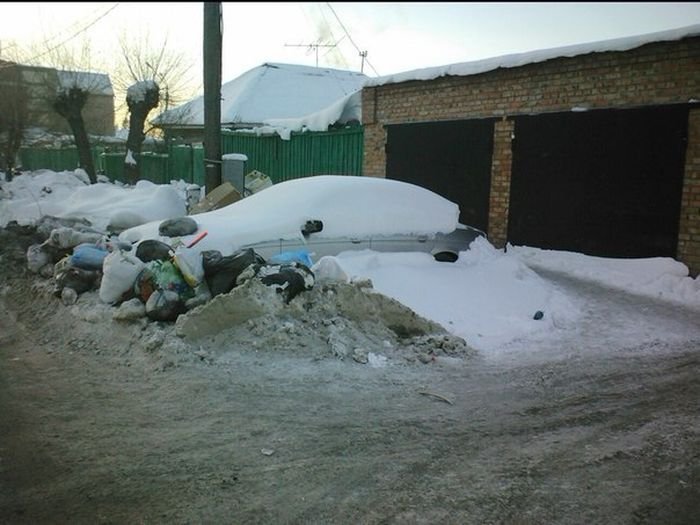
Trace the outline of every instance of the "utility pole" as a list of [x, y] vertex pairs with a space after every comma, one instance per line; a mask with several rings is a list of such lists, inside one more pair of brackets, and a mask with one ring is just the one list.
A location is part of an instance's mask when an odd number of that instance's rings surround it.
[[365, 60], [367, 56], [368, 52], [368, 51], [364, 50], [366, 51], [361, 51], [359, 54], [361, 58], [361, 73], [363, 73]]
[[222, 43], [222, 2], [204, 2], [203, 33], [204, 125], [204, 141], [205, 185], [207, 195], [222, 183], [221, 139], [221, 99]]
[[285, 44], [285, 47], [307, 47], [311, 50], [315, 50], [316, 66], [318, 68], [318, 50], [320, 47], [327, 48], [331, 48], [336, 47], [336, 44], [330, 45], [314, 43], [309, 44], [305, 44], [295, 45]]

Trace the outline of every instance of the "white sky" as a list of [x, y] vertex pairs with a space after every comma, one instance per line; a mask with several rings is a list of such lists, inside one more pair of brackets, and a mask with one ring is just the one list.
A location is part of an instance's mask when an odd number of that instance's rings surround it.
[[[322, 3], [254, 3], [224, 2], [223, 82], [265, 62], [277, 62], [316, 65], [316, 53], [307, 45], [317, 43], [337, 46], [333, 48], [318, 48], [318, 65], [359, 71], [361, 64], [360, 51], [368, 51], [364, 72], [371, 76], [388, 74], [509, 54], [661, 31], [700, 23], [700, 3]], [[14, 42], [24, 45], [29, 41], [47, 37], [56, 46], [65, 41], [76, 43], [87, 37], [107, 72], [113, 61], [118, 35], [124, 31], [134, 35], [149, 34], [153, 41], [160, 42], [167, 36], [172, 46], [191, 57], [195, 81], [201, 81], [202, 3], [151, 3], [147, 2], [101, 3], [5, 2], [0, 5], [0, 54], [6, 52]]]
[[[489, 354], [497, 353], [506, 345], [529, 337], [557, 339], [563, 331], [576, 332], [586, 312], [579, 298], [561, 290], [532, 269], [545, 268], [634, 293], [700, 309], [700, 278], [690, 278], [686, 265], [669, 258], [623, 259], [592, 257], [577, 253], [543, 250], [533, 247], [510, 247], [506, 250], [495, 249], [485, 238], [479, 238], [453, 263], [439, 263], [426, 253], [381, 253], [364, 250], [321, 259], [312, 269], [321, 275], [321, 267], [340, 267], [348, 277], [370, 278], [376, 290], [401, 302], [423, 316], [439, 323], [450, 332], [463, 338], [475, 348]], [[119, 237], [125, 241], [135, 230], [142, 238], [158, 238], [157, 231], [160, 220], [184, 214], [184, 182], [157, 186], [144, 180], [132, 188], [106, 183], [88, 185], [86, 175], [43, 170], [14, 177], [12, 182], [3, 184], [0, 196], [0, 228], [12, 220], [31, 225], [43, 214], [83, 217], [100, 226], [116, 214], [149, 214], [143, 220], [156, 221], [125, 232]], [[271, 230], [289, 232], [289, 223], [299, 224], [299, 220], [280, 220], [301, 214], [299, 198], [280, 199], [281, 194], [290, 193], [279, 184], [219, 210], [193, 216], [207, 236], [192, 249], [217, 249], [226, 255], [240, 238], [241, 230]], [[314, 217], [333, 212], [342, 219], [340, 226], [356, 230], [377, 226], [352, 209], [330, 209], [326, 195], [333, 187], [346, 197], [352, 193], [347, 185], [358, 178], [341, 177], [310, 188], [308, 178], [286, 183], [309, 198], [303, 200]], [[414, 203], [422, 202], [427, 213], [419, 223], [427, 229], [432, 219], [437, 230], [456, 221], [456, 206], [441, 198], [424, 198], [422, 189], [413, 186], [399, 193], [384, 179], [365, 179], [384, 208], [390, 211], [397, 195]], [[656, 333], [661, 340], [676, 336], [700, 337], [700, 323], [694, 334]], [[636, 330], [636, 320], [618, 318], [611, 322]], [[647, 341], [651, 328], [637, 327], [634, 337]], [[541, 320], [532, 319], [537, 310], [545, 313]], [[187, 245], [199, 232], [182, 239]], [[248, 217], [248, 224], [238, 225], [242, 217]], [[254, 228], [248, 228], [251, 221], [258, 221]]]

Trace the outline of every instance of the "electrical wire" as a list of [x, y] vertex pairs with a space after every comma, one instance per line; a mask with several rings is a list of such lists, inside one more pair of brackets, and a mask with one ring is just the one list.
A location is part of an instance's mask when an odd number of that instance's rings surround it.
[[[116, 3], [106, 11], [84, 27], [54, 46], [35, 56], [28, 60], [24, 61], [26, 63], [32, 63], [62, 46], [85, 32], [109, 14], [120, 5]], [[11, 67], [15, 64], [0, 66], [0, 68]]]
[[[327, 2], [326, 4], [333, 14], [350, 41], [357, 51], [359, 53], [362, 55], [362, 51], [360, 49], [353, 40], [351, 36], [346, 28], [333, 8], [330, 3]], [[365, 54], [365, 60], [367, 63], [377, 76], [380, 76], [372, 64], [368, 60]]]

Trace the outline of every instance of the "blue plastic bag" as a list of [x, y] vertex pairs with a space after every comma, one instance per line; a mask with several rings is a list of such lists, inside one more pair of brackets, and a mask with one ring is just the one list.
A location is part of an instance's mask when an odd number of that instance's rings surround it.
[[301, 249], [303, 250], [289, 251], [283, 252], [273, 256], [268, 259], [268, 263], [273, 264], [285, 264], [295, 262], [302, 264], [310, 268], [314, 265], [309, 253], [307, 250]]
[[94, 245], [86, 244], [82, 244], [75, 247], [72, 255], [70, 259], [70, 264], [75, 267], [87, 270], [102, 270], [104, 260], [108, 253], [107, 250], [102, 249]]

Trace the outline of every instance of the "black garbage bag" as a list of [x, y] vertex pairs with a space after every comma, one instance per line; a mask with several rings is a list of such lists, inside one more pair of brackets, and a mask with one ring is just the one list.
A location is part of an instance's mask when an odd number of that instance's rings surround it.
[[179, 217], [181, 218], [167, 219], [160, 223], [159, 228], [159, 235], [169, 237], [179, 237], [189, 235], [197, 231], [198, 227], [197, 222], [190, 217]]
[[55, 273], [55, 280], [54, 295], [59, 296], [64, 288], [71, 288], [79, 295], [94, 288], [99, 278], [99, 272], [87, 270], [67, 265], [66, 265]]
[[178, 293], [171, 290], [164, 290], [158, 289], [151, 294], [146, 302], [146, 314], [149, 319], [162, 322], [175, 321], [180, 314], [185, 312], [185, 305]]
[[313, 287], [315, 280], [313, 272], [305, 265], [296, 262], [279, 265], [266, 265], [262, 266], [258, 269], [257, 276], [263, 284], [276, 288], [278, 293], [282, 295], [284, 300], [287, 304], [302, 291], [309, 290]]
[[249, 266], [255, 264], [265, 264], [264, 259], [252, 249], [248, 249], [240, 250], [229, 256], [224, 256], [217, 250], [208, 250], [201, 253], [205, 280], [212, 296], [230, 292], [236, 285], [236, 280], [241, 273]]
[[169, 260], [172, 256], [172, 248], [167, 244], [157, 240], [148, 239], [139, 243], [135, 253], [136, 257], [144, 262], [148, 262], [156, 260]]

